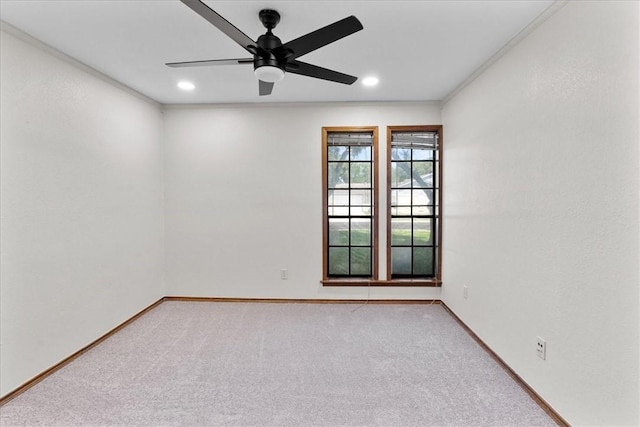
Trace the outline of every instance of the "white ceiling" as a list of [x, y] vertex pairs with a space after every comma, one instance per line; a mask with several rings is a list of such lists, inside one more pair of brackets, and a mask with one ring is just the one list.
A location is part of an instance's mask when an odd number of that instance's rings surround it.
[[[270, 8], [279, 11], [282, 19], [274, 32], [284, 43], [350, 15], [355, 15], [363, 24], [364, 30], [303, 56], [300, 60], [360, 77], [359, 81], [350, 86], [289, 74], [276, 85], [271, 96], [259, 97], [257, 93], [258, 84], [251, 65], [236, 65], [173, 69], [165, 66], [164, 62], [251, 57], [245, 50], [178, 0], [0, 0], [0, 19], [9, 24], [131, 88], [163, 104], [352, 101], [418, 101], [443, 99], [547, 8], [554, 0], [518, 1], [328, 1], [205, 1], [208, 5], [254, 40], [266, 31], [258, 19], [259, 9]], [[193, 92], [183, 92], [175, 86], [182, 79], [192, 81], [198, 87]], [[362, 77], [376, 75], [381, 83], [375, 88], [363, 87]]]

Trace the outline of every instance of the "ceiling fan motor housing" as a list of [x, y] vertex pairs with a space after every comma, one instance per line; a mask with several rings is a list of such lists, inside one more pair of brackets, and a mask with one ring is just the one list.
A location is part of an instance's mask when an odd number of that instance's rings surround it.
[[270, 54], [267, 56], [262, 56], [259, 54], [254, 55], [254, 69], [259, 67], [266, 66], [272, 66], [284, 69], [284, 63], [280, 63], [276, 57], [271, 52], [271, 50], [282, 45], [282, 43], [280, 39], [269, 31], [265, 34], [260, 36], [257, 41], [257, 45], [265, 51]]

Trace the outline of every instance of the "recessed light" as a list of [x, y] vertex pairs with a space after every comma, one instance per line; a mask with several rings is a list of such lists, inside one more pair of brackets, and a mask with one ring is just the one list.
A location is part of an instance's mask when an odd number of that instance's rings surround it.
[[379, 83], [379, 79], [376, 77], [374, 77], [370, 76], [372, 77], [367, 77], [363, 79], [362, 84], [365, 86], [374, 86], [378, 84]]
[[181, 89], [186, 91], [190, 91], [195, 89], [195, 85], [191, 82], [187, 81], [181, 81], [176, 85]]

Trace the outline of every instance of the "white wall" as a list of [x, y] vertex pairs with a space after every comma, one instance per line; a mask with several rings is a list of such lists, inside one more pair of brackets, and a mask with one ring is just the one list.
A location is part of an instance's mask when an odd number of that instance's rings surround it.
[[[639, 240], [638, 205], [639, 196], [638, 67], [638, 2], [570, 2], [445, 105], [442, 112], [445, 135], [443, 300], [499, 355], [572, 425], [639, 425]], [[539, 360], [534, 352], [537, 335], [548, 341], [547, 361]], [[463, 299], [463, 285], [469, 286], [469, 299]]]
[[[369, 291], [371, 298], [439, 298], [440, 288], [348, 288], [322, 287], [322, 221], [321, 132], [322, 126], [379, 126], [380, 182], [385, 183], [386, 125], [440, 124], [439, 105], [427, 103], [333, 104], [313, 104], [270, 106], [175, 107], [165, 110], [166, 238], [167, 271], [166, 276], [169, 295], [266, 298], [366, 298]], [[289, 280], [280, 280], [280, 269], [288, 269]], [[385, 252], [381, 250], [380, 265], [385, 266]], [[385, 246], [385, 234], [380, 234], [381, 247]], [[382, 196], [381, 207], [386, 204]]]
[[163, 276], [162, 152], [161, 148], [162, 116], [159, 106], [128, 93], [37, 46], [3, 31], [1, 35], [0, 63], [1, 135], [1, 313], [0, 322], [1, 394], [5, 394], [89, 343], [164, 295]]

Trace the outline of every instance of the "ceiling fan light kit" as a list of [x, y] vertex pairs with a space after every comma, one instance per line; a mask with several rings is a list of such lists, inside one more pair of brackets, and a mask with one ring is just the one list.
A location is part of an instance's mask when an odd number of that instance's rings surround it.
[[210, 8], [200, 0], [180, 0], [186, 5], [243, 47], [247, 51], [252, 54], [254, 58], [225, 59], [166, 63], [171, 67], [188, 67], [218, 65], [253, 64], [255, 74], [259, 81], [259, 96], [271, 94], [274, 83], [283, 80], [286, 71], [292, 73], [314, 78], [350, 85], [356, 81], [357, 77], [349, 75], [296, 60], [299, 57], [363, 29], [362, 23], [354, 16], [350, 16], [334, 23], [302, 36], [284, 44], [272, 32], [280, 20], [280, 15], [277, 11], [270, 9], [264, 9], [259, 12], [259, 17], [267, 32], [254, 41], [216, 12]]
[[261, 66], [255, 69], [254, 71], [257, 78], [262, 81], [273, 83], [280, 81], [284, 78], [284, 71], [278, 67], [274, 66], [264, 65], [266, 66]]

